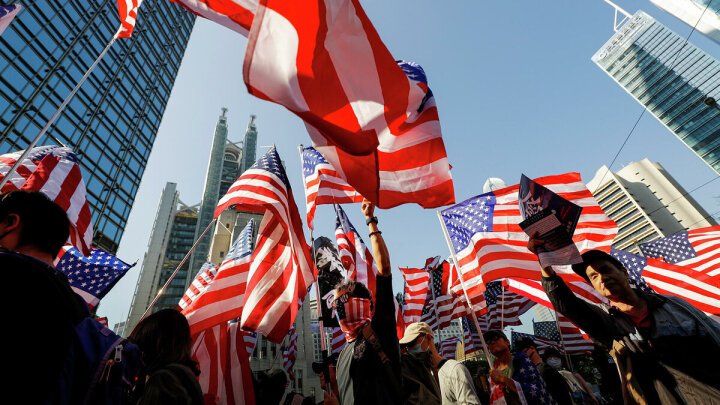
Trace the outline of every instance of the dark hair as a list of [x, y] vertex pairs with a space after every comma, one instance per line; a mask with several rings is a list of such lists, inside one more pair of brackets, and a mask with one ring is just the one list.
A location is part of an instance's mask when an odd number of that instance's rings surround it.
[[350, 291], [349, 294], [354, 297], [363, 298], [370, 300], [371, 304], [371, 310], [373, 307], [373, 299], [372, 294], [369, 290], [363, 283], [356, 281], [352, 280], [348, 280], [340, 283], [334, 289], [347, 289]]
[[182, 383], [172, 371], [161, 369], [151, 374], [145, 384], [145, 388], [137, 403], [139, 405], [165, 404], [170, 405], [192, 405], [192, 398]]
[[65, 211], [58, 205], [41, 192], [33, 192], [20, 190], [5, 193], [0, 196], [0, 221], [4, 220], [11, 214], [17, 215], [20, 219], [21, 226], [18, 244], [20, 246], [31, 246], [37, 248], [43, 252], [56, 256], [68, 239], [70, 223]]
[[283, 370], [276, 369], [267, 372], [263, 371], [258, 373], [254, 382], [254, 387], [256, 403], [258, 405], [276, 405], [280, 403], [280, 401], [285, 393], [285, 388], [288, 381], [286, 374]]
[[506, 340], [507, 340], [507, 337], [502, 330], [494, 329], [496, 330], [489, 330], [483, 334], [483, 337], [486, 342], [488, 342], [498, 338], [502, 338]]
[[543, 360], [547, 360], [548, 358], [552, 356], [557, 357], [563, 360], [563, 357], [559, 350], [553, 347], [549, 347], [544, 350], [544, 351], [542, 356]]
[[148, 374], [171, 363], [178, 363], [189, 367], [198, 375], [197, 363], [191, 359], [191, 339], [189, 325], [186, 318], [178, 311], [174, 309], [163, 309], [148, 316], [140, 321], [128, 338], [132, 342], [138, 345], [142, 352], [145, 369]]
[[537, 349], [537, 345], [536, 344], [531, 338], [527, 337], [521, 337], [517, 339], [516, 339], [514, 343], [515, 348], [517, 351], [521, 351], [531, 347]]
[[607, 260], [622, 271], [627, 272], [627, 271], [621, 262], [611, 255], [601, 250], [590, 250], [581, 255], [583, 262], [571, 265], [573, 271], [580, 276], [587, 282], [590, 283], [589, 277], [587, 275], [586, 271], [588, 266], [595, 262], [602, 260]]

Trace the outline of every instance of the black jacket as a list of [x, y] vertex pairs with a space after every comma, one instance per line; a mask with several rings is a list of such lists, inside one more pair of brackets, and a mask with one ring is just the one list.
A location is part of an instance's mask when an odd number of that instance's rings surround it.
[[[337, 375], [339, 394], [339, 400], [342, 405], [365, 404], [395, 404], [403, 402], [401, 398], [393, 398], [392, 391], [388, 383], [385, 370], [376, 352], [361, 334], [355, 341], [348, 343], [339, 356], [337, 364]], [[400, 351], [396, 328], [395, 305], [392, 290], [392, 276], [383, 276], [377, 275], [376, 282], [375, 311], [371, 322], [372, 328], [389, 360], [391, 371], [399, 382], [401, 377], [400, 362]]]
[[429, 351], [417, 354], [402, 354], [401, 358], [402, 366], [403, 387], [405, 394], [405, 404], [420, 404], [429, 405], [442, 403], [442, 398], [439, 385], [432, 373], [430, 355]]

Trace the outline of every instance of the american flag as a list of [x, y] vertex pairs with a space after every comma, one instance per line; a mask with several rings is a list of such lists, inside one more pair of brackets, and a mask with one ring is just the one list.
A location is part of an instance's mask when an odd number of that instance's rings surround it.
[[482, 350], [482, 343], [480, 339], [479, 334], [474, 324], [473, 320], [471, 320], [467, 317], [462, 317], [462, 324], [464, 339], [464, 348], [465, 356], [476, 352]]
[[360, 203], [363, 201], [363, 197], [345, 181], [325, 159], [321, 154], [311, 147], [307, 147], [302, 149], [301, 155], [306, 198], [307, 218], [308, 228], [313, 229], [313, 225], [314, 217], [317, 205], [328, 204]]
[[625, 265], [632, 277], [633, 272], [640, 276], [656, 293], [674, 295], [683, 299], [709, 315], [720, 316], [720, 291], [717, 278], [691, 268], [652, 258], [646, 258], [619, 250], [614, 250], [614, 255]]
[[246, 37], [248, 36], [259, 0], [232, 0], [224, 1], [202, 0], [169, 0], [180, 5], [192, 13], [217, 23], [241, 34]]
[[[503, 280], [504, 287], [509, 291], [514, 292], [542, 305], [552, 309], [553, 307], [542, 286], [540, 281], [534, 280], [515, 278], [508, 278]], [[609, 302], [601, 295], [589, 284], [583, 281], [573, 281], [568, 283], [578, 297], [592, 304], [605, 304]]]
[[138, 9], [143, 1], [141, 0], [117, 0], [119, 15], [121, 23], [121, 30], [116, 35], [117, 38], [130, 38], [136, 23]]
[[15, 16], [21, 9], [21, 4], [10, 4], [8, 5], [0, 5], [0, 36], [4, 31], [10, 24], [13, 20]]
[[535, 335], [539, 337], [559, 342], [561, 348], [563, 344], [568, 353], [585, 353], [593, 351], [593, 343], [589, 339], [585, 339], [579, 329], [566, 318], [558, 313], [558, 322], [562, 331], [562, 338], [558, 330], [556, 321], [533, 322], [533, 327]]
[[241, 330], [238, 326], [238, 322], [225, 322], [207, 329], [194, 336], [192, 351], [192, 356], [198, 363], [201, 373], [198, 378], [205, 398], [209, 403], [228, 404], [251, 404], [255, 403], [252, 377], [247, 350], [243, 350], [246, 346], [245, 339], [248, 333]]
[[347, 343], [345, 336], [340, 327], [333, 327], [331, 333], [331, 353], [340, 353]]
[[279, 343], [293, 324], [299, 308], [299, 303], [307, 294], [308, 289], [316, 279], [316, 272], [309, 247], [303, 234], [302, 223], [285, 171], [274, 146], [250, 168], [241, 175], [220, 200], [215, 212], [216, 217], [226, 209], [233, 205], [239, 210], [265, 213], [259, 228], [256, 247], [250, 259], [250, 267], [245, 294], [245, 304], [241, 318], [241, 326], [244, 330], [259, 332], [275, 343]]
[[615, 258], [622, 263], [628, 272], [629, 280], [630, 285], [645, 292], [655, 292], [645, 281], [642, 276], [644, 268], [647, 266], [647, 261], [644, 257], [628, 252], [613, 248], [610, 253]]
[[691, 268], [711, 276], [717, 276], [720, 272], [720, 226], [712, 226], [678, 233], [650, 242], [640, 244], [639, 247], [644, 256], [662, 260], [666, 262]]
[[426, 269], [408, 268], [399, 268], [405, 280], [404, 297], [404, 306], [403, 310], [404, 322], [407, 324], [419, 322], [429, 294], [429, 274]]
[[450, 265], [438, 256], [436, 257], [427, 259], [425, 268], [429, 271], [431, 281], [432, 295], [437, 313], [439, 328], [444, 328], [450, 325], [451, 320], [459, 318], [468, 314], [467, 308], [463, 300], [459, 297], [452, 294], [448, 287], [449, 283], [448, 281], [450, 270]]
[[[441, 216], [449, 234], [453, 249], [457, 255], [457, 259], [467, 292], [474, 305], [481, 301], [480, 294], [486, 290], [483, 283], [507, 277], [516, 277], [540, 280], [540, 269], [537, 257], [527, 249], [528, 236], [522, 231], [518, 224], [522, 221], [518, 200], [518, 185], [508, 187], [474, 197], [442, 211]], [[534, 180], [563, 198], [583, 208], [573, 239], [581, 253], [593, 249], [608, 251], [617, 232], [617, 225], [602, 210], [590, 192], [581, 181], [579, 173], [568, 173], [560, 175], [543, 177]], [[573, 272], [570, 266], [558, 266], [554, 269], [565, 279], [579, 281], [583, 280]]]
[[484, 294], [487, 305], [488, 317], [490, 321], [488, 329], [504, 329], [505, 326], [514, 326], [523, 324], [518, 317], [530, 309], [535, 303], [522, 295], [509, 291], [505, 291], [501, 281], [494, 281], [487, 284], [487, 289]]
[[374, 298], [376, 290], [376, 283], [377, 267], [370, 251], [363, 241], [356, 229], [353, 227], [343, 209], [339, 205], [334, 204], [336, 215], [336, 230], [335, 232], [339, 256], [348, 274], [349, 279], [357, 281], [365, 285], [370, 291]]
[[[253, 356], [252, 355], [256, 346], [258, 338], [258, 332], [252, 332], [240, 331], [243, 335], [244, 344], [249, 358]], [[237, 318], [231, 322], [237, 323], [239, 320]]]
[[[191, 334], [195, 334], [212, 326], [229, 321], [240, 316], [245, 302], [245, 296], [252, 249], [252, 238], [254, 227], [254, 220], [250, 220], [236, 240], [212, 279], [203, 290], [196, 294], [192, 290], [194, 286], [189, 287], [180, 303], [187, 302], [182, 312], [188, 320], [191, 330]], [[188, 302], [185, 297], [193, 297]], [[202, 276], [202, 271], [198, 278]]]
[[218, 266], [210, 262], [205, 262], [201, 267], [196, 277], [181, 299], [178, 304], [178, 308], [181, 312], [183, 310], [194, 301], [205, 291], [216, 275], [218, 270]]
[[562, 352], [562, 348], [559, 341], [538, 336], [530, 334], [523, 333], [512, 331], [511, 334], [511, 343], [514, 348], [517, 340], [522, 337], [533, 339], [532, 340], [536, 343], [538, 351], [543, 352], [546, 348], [552, 347]]
[[84, 299], [90, 308], [96, 307], [101, 299], [108, 293], [133, 265], [129, 265], [104, 250], [92, 248], [91, 254], [87, 257], [83, 256], [76, 248], [66, 244], [60, 251], [54, 263], [57, 269], [66, 275], [73, 290]]
[[105, 327], [108, 328], [108, 318], [106, 317], [99, 317], [94, 319], [98, 320], [97, 321]]
[[450, 359], [448, 358], [454, 359], [456, 358], [457, 344], [459, 343], [459, 339], [457, 336], [453, 336], [443, 340], [440, 347], [441, 351], [440, 356], [446, 359]]
[[289, 338], [288, 345], [283, 352], [283, 366], [284, 370], [288, 373], [289, 378], [291, 381], [295, 379], [294, 367], [297, 355], [297, 335], [294, 325], [288, 333]]
[[397, 62], [384, 45], [357, 0], [327, 0], [300, 3], [277, 0], [267, 0], [259, 5], [253, 29], [249, 36], [243, 76], [249, 92], [257, 97], [280, 104], [304, 120], [314, 146], [346, 181], [357, 191], [381, 208], [389, 208], [406, 203], [417, 203], [426, 208], [438, 207], [454, 202], [453, 183], [442, 137], [437, 108], [421, 66], [407, 62]]
[[[45, 194], [58, 205], [65, 210], [70, 221], [70, 237], [68, 242], [79, 249], [85, 257], [91, 254], [90, 247], [93, 235], [91, 212], [86, 196], [86, 188], [75, 154], [70, 148], [57, 146], [43, 146], [33, 148], [0, 191], [4, 193], [17, 190], [39, 191]], [[2, 180], [24, 151], [19, 151], [0, 156], [0, 180]]]

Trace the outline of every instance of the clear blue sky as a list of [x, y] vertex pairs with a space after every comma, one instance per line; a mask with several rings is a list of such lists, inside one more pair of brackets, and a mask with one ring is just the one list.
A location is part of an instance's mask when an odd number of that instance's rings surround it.
[[[532, 177], [576, 171], [588, 182], [602, 164], [609, 165], [643, 108], [589, 59], [613, 35], [613, 9], [600, 0], [521, 1], [485, 2], [466, 0], [435, 1], [423, 0], [365, 0], [361, 3], [394, 57], [421, 63], [437, 100], [448, 157], [452, 166], [457, 202], [480, 193], [487, 177], [502, 177], [509, 185], [517, 182], [522, 172]], [[242, 63], [247, 40], [239, 34], [199, 18], [191, 37], [118, 252], [123, 261], [139, 262], [101, 303], [99, 313], [109, 317], [110, 326], [126, 318], [162, 189], [167, 181], [177, 182], [181, 200], [191, 205], [200, 201], [214, 127], [222, 107], [228, 107], [229, 136], [232, 141], [241, 141], [250, 114], [257, 115], [258, 145], [276, 144], [286, 166], [295, 197], [304, 217], [303, 193], [297, 145], [311, 143], [301, 121], [282, 107], [248, 96], [242, 78]], [[615, 171], [630, 162], [647, 158], [660, 163], [689, 191], [717, 175], [647, 112], [613, 167]], [[420, 266], [428, 256], [449, 254], [435, 211], [408, 205], [377, 213], [394, 266]], [[646, 1], [619, 0], [620, 5], [632, 14], [640, 8], [685, 37], [692, 29]], [[720, 182], [716, 182], [691, 194], [710, 214], [720, 211]], [[334, 214], [331, 207], [320, 206], [316, 215], [316, 234], [334, 238]], [[690, 41], [718, 59], [720, 46], [695, 32]], [[358, 206], [345, 208], [357, 227], [364, 230]], [[402, 275], [394, 270], [395, 291], [402, 289]]]

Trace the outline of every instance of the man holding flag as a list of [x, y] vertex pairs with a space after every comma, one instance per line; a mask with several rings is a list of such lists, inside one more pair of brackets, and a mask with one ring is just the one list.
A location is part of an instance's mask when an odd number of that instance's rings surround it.
[[[542, 268], [542, 285], [555, 309], [566, 316], [594, 340], [609, 349], [617, 364], [623, 388], [623, 396], [626, 403], [712, 403], [720, 402], [720, 390], [713, 387], [720, 387], [720, 369], [716, 368], [720, 361], [720, 325], [686, 301], [676, 296], [651, 293], [632, 288], [629, 281], [628, 270], [616, 259], [608, 253], [598, 250], [591, 250], [582, 254], [583, 262], [572, 266], [573, 270], [611, 302], [610, 310], [586, 302], [574, 295], [564, 282], [551, 267]], [[534, 253], [544, 242], [535, 234], [529, 240], [528, 249]]]

